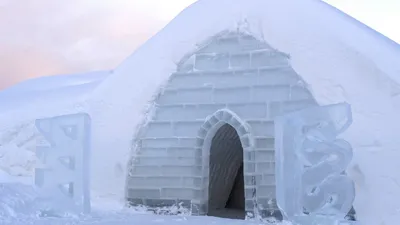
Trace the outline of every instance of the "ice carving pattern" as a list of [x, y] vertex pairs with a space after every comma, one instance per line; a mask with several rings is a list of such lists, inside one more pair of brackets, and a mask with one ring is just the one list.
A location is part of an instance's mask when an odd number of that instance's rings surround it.
[[46, 202], [46, 208], [56, 214], [68, 212], [75, 213], [89, 213], [91, 208], [90, 204], [89, 177], [90, 125], [90, 115], [83, 113], [67, 115], [49, 118], [38, 119], [35, 124], [38, 130], [44, 137], [50, 146], [37, 145], [37, 155], [42, 165], [40, 168], [36, 168], [35, 173], [35, 184], [39, 189], [41, 194], [40, 199]]
[[331, 105], [312, 107], [285, 115], [276, 119], [276, 175], [277, 203], [285, 218], [298, 224], [310, 225], [315, 224], [334, 224], [340, 221], [347, 223], [344, 218], [351, 209], [355, 196], [354, 183], [344, 173], [353, 156], [351, 144], [342, 139], [335, 138], [352, 124], [351, 106], [345, 103]]

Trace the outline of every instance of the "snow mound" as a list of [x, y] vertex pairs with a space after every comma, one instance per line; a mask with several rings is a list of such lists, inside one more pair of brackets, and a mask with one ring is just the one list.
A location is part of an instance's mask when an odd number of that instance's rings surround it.
[[0, 92], [0, 118], [7, 118], [12, 114], [13, 120], [1, 120], [0, 130], [11, 129], [25, 123], [31, 123], [37, 118], [64, 114], [76, 112], [83, 112], [87, 109], [85, 101], [91, 94], [111, 73], [111, 71], [101, 71], [97, 72], [92, 72], [84, 74], [60, 75], [43, 77], [29, 80], [22, 82]]
[[12, 86], [1, 92], [2, 95], [6, 94], [17, 93], [21, 93], [33, 91], [42, 91], [58, 89], [66, 87], [77, 86], [92, 83], [96, 83], [100, 82], [106, 78], [110, 73], [110, 71], [97, 71], [93, 72], [79, 74], [72, 74], [64, 75], [48, 76], [37, 78], [31, 79], [24, 81]]
[[[37, 194], [36, 190], [32, 186], [19, 183], [0, 183], [0, 221], [3, 220], [21, 217], [21, 216], [34, 215], [36, 214], [34, 207]], [[0, 174], [1, 177], [1, 171]]]
[[0, 170], [2, 170], [13, 176], [28, 176], [32, 177], [34, 173], [34, 169], [36, 164], [36, 157], [34, 152], [30, 151], [20, 148], [13, 144], [9, 144], [11, 145], [6, 145], [0, 146]]
[[[33, 180], [34, 169], [38, 162], [35, 153], [36, 145], [37, 141], [41, 141], [42, 137], [38, 132], [34, 126], [33, 122], [13, 127], [13, 129], [7, 129], [0, 133], [0, 171], [2, 171], [10, 176], [19, 177], [26, 177], [23, 179], [29, 179]], [[5, 180], [0, 179], [0, 183], [3, 182], [7, 182], [7, 179]], [[17, 178], [20, 180], [22, 178]]]

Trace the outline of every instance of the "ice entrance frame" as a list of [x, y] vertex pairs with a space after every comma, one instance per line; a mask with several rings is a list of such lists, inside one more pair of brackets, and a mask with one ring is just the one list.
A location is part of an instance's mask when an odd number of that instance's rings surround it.
[[[254, 158], [248, 155], [254, 155], [254, 142], [250, 130], [250, 126], [242, 120], [234, 113], [226, 109], [221, 109], [214, 113], [213, 115], [209, 116], [199, 130], [198, 134], [196, 147], [202, 150], [202, 176], [201, 199], [198, 199], [197, 202], [193, 201], [192, 209], [192, 213], [203, 215], [207, 214], [208, 210], [209, 187], [210, 183], [209, 174], [210, 170], [209, 166], [210, 160], [210, 150], [212, 145], [212, 141], [217, 132], [223, 125], [228, 124], [233, 127], [236, 131], [243, 149], [243, 166], [244, 186], [245, 208], [245, 212], [254, 212], [256, 194], [255, 174], [247, 172], [249, 167], [254, 166]], [[196, 213], [197, 209], [202, 209]], [[197, 207], [193, 207], [193, 205], [197, 205]]]
[[243, 165], [243, 148], [239, 137], [235, 129], [230, 124], [225, 124], [219, 128], [212, 140], [210, 149], [209, 164], [208, 211], [207, 215], [235, 219], [245, 219], [245, 213], [244, 186]]

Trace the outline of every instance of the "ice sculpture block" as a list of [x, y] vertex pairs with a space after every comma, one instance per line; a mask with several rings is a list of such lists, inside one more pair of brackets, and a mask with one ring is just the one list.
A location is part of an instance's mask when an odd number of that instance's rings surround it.
[[331, 105], [312, 107], [281, 116], [275, 121], [276, 145], [276, 192], [277, 204], [285, 218], [297, 224], [312, 225], [329, 225], [349, 222], [344, 219], [352, 207], [355, 196], [354, 182], [346, 176], [344, 172], [352, 159], [352, 146], [344, 140], [336, 139], [338, 135], [347, 129], [352, 123], [351, 106], [345, 103]]
[[35, 169], [35, 183], [40, 192], [40, 199], [46, 203], [46, 209], [41, 209], [58, 214], [66, 212], [77, 213], [89, 213], [91, 208], [90, 204], [89, 175], [90, 127], [90, 115], [83, 113], [35, 120], [38, 131], [44, 136], [49, 145], [45, 146], [38, 144], [37, 149], [37, 156], [42, 166]]

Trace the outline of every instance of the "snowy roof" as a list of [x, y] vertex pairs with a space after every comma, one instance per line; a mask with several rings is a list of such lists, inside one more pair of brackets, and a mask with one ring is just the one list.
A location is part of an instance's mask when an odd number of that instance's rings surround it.
[[0, 92], [1, 95], [4, 95], [5, 93], [10, 94], [21, 93], [33, 91], [42, 91], [51, 90], [73, 86], [82, 85], [95, 82], [99, 82], [105, 79], [111, 71], [95, 71], [93, 72], [77, 74], [65, 74], [53, 76], [48, 76], [30, 79], [19, 83], [8, 88]]
[[32, 79], [19, 83], [4, 90], [0, 91], [0, 114], [7, 115], [13, 114], [15, 116], [14, 112], [19, 112], [23, 111], [22, 116], [10, 121], [11, 123], [16, 123], [25, 122], [25, 120], [31, 120], [39, 116], [48, 115], [64, 110], [63, 108], [76, 106], [81, 102], [109, 75], [110, 71], [96, 71], [84, 74], [77, 74], [50, 76]]
[[[120, 110], [111, 110], [103, 115], [109, 118], [123, 118], [127, 119], [115, 128], [127, 131], [131, 137], [133, 128], [143, 120], [143, 109], [147, 106], [159, 89], [176, 69], [177, 65], [186, 54], [195, 50], [198, 44], [226, 29], [247, 31], [280, 51], [290, 55], [292, 67], [308, 84], [317, 101], [322, 104], [336, 103], [346, 101], [352, 104], [355, 113], [364, 114], [360, 117], [356, 117], [353, 128], [359, 123], [371, 120], [375, 123], [380, 123], [378, 117], [394, 113], [391, 97], [400, 93], [400, 46], [343, 13], [318, 0], [306, 0], [299, 2], [288, 0], [275, 1], [255, 0], [200, 0], [186, 9], [161, 31], [149, 40], [120, 65], [108, 79], [95, 92], [94, 102], [101, 100], [110, 109], [115, 108]], [[368, 131], [372, 139], [379, 139], [372, 131]], [[364, 142], [365, 139], [354, 138], [353, 142]], [[125, 142], [122, 148], [128, 148], [129, 143]], [[371, 101], [375, 105], [371, 109]], [[129, 118], [125, 115], [129, 111]], [[203, 16], [206, 11], [208, 16]]]
[[[389, 163], [378, 172], [372, 170], [369, 165], [373, 162], [366, 159], [374, 151], [386, 153], [379, 154], [380, 160], [387, 161], [400, 155], [395, 149], [400, 145], [397, 133], [400, 122], [398, 115], [400, 110], [396, 105], [400, 102], [396, 97], [400, 92], [400, 46], [341, 12], [318, 0], [304, 0], [300, 1], [286, 0], [199, 0], [182, 12], [163, 29], [138, 49], [118, 67], [110, 77], [97, 89], [91, 103], [92, 109], [99, 113], [92, 116], [102, 127], [96, 135], [107, 137], [112, 133], [117, 133], [118, 137], [93, 144], [100, 158], [107, 158], [109, 164], [99, 166], [99, 176], [93, 178], [93, 185], [105, 192], [112, 192], [117, 190], [102, 183], [105, 175], [111, 177], [116, 164], [125, 165], [135, 128], [147, 117], [144, 113], [162, 86], [176, 69], [177, 65], [186, 54], [197, 49], [198, 44], [224, 30], [239, 30], [250, 34], [264, 41], [274, 48], [289, 55], [292, 67], [306, 81], [311, 92], [320, 104], [331, 104], [345, 101], [352, 104], [354, 123], [344, 135], [355, 148], [355, 159], [364, 172], [371, 175], [372, 184], [368, 184], [369, 191], [379, 192], [384, 190], [393, 192], [395, 186], [381, 183], [373, 183], [382, 175], [392, 174], [394, 165]], [[389, 202], [398, 206], [391, 197], [377, 197], [374, 201], [374, 211], [384, 214], [385, 205]], [[112, 121], [112, 126], [105, 126], [103, 121]], [[118, 149], [110, 154], [109, 149]], [[392, 175], [399, 179], [400, 175]], [[362, 204], [359, 200], [356, 204]]]

